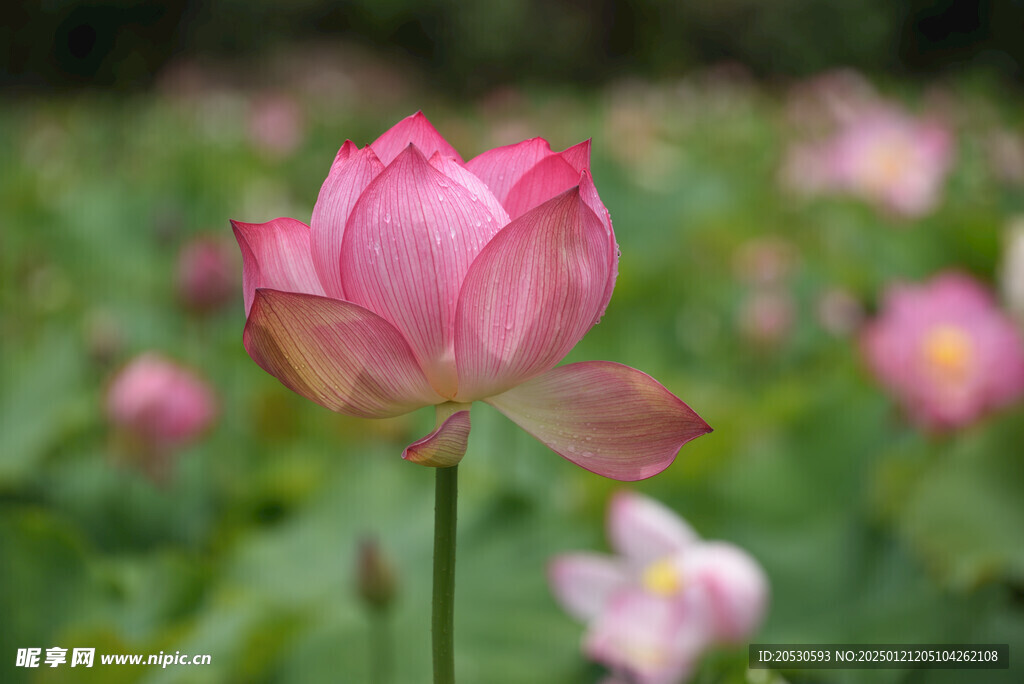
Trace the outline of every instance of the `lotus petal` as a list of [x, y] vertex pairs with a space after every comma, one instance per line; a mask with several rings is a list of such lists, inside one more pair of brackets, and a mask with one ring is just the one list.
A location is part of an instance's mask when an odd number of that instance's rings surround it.
[[384, 166], [370, 147], [359, 149], [349, 140], [340, 150], [322, 187], [312, 213], [311, 228], [312, 260], [326, 295], [338, 299], [344, 299], [340, 270], [340, 256], [345, 226], [356, 202], [367, 185], [383, 170]]
[[608, 523], [609, 540], [613, 549], [622, 555], [633, 565], [640, 567], [656, 562], [690, 547], [699, 541], [699, 536], [685, 521], [668, 508], [655, 500], [632, 492], [622, 491], [615, 495], [609, 508]]
[[310, 228], [301, 222], [290, 218], [280, 218], [261, 224], [253, 224], [236, 221], [230, 221], [243, 256], [243, 290], [245, 310], [249, 315], [256, 288], [269, 288], [283, 291], [322, 295], [324, 291], [312, 262], [310, 252]]
[[605, 226], [581, 198], [579, 189], [573, 189], [515, 220], [491, 240], [469, 270], [464, 282], [455, 321], [455, 352], [459, 376], [459, 401], [469, 401], [497, 394], [547, 370], [560, 361], [595, 323], [606, 303], [609, 279], [613, 274], [611, 238]]
[[553, 591], [559, 603], [569, 614], [583, 622], [596, 618], [607, 606], [613, 594], [629, 584], [629, 577], [623, 563], [609, 557], [590, 553], [571, 553], [558, 556], [550, 565], [548, 574]]
[[402, 457], [408, 461], [431, 467], [449, 467], [457, 465], [465, 454], [467, 447], [471, 424], [469, 406], [450, 402], [437, 405], [438, 426], [430, 434], [408, 446], [404, 451]]
[[383, 316], [404, 334], [430, 382], [441, 396], [454, 397], [457, 382], [454, 362], [453, 325], [460, 286], [473, 260], [500, 227], [484, 205], [472, 199], [469, 191], [430, 165], [417, 148], [411, 145], [366, 188], [349, 218], [341, 254], [342, 282], [347, 299]]
[[397, 123], [370, 145], [377, 156], [387, 166], [411, 144], [415, 145], [427, 159], [436, 152], [440, 152], [444, 156], [453, 158], [461, 163], [462, 159], [458, 152], [440, 134], [420, 111]]
[[613, 362], [591, 361], [558, 367], [486, 401], [561, 456], [588, 470], [615, 479], [629, 481], [649, 478], [669, 466], [684, 443], [711, 431], [710, 427], [685, 404], [651, 377], [637, 370]]
[[334, 411], [360, 417], [379, 418], [400, 415], [421, 407], [444, 401], [431, 388], [402, 334], [381, 317], [355, 304], [319, 296], [260, 289], [256, 293], [243, 336], [244, 346], [256, 363], [290, 389]]

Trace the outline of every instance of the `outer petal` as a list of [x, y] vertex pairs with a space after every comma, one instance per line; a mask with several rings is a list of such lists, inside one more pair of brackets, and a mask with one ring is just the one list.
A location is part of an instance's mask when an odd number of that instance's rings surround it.
[[609, 538], [612, 548], [624, 556], [635, 566], [644, 566], [686, 549], [699, 541], [699, 536], [688, 524], [673, 511], [654, 499], [629, 491], [617, 492], [609, 506], [608, 523]]
[[516, 144], [490, 149], [466, 163], [466, 167], [486, 184], [504, 206], [510, 190], [522, 177], [540, 161], [553, 154], [549, 144], [545, 139], [537, 137]]
[[342, 282], [346, 298], [383, 316], [404, 334], [431, 383], [443, 397], [454, 397], [456, 386], [453, 343], [453, 325], [460, 286], [471, 263], [499, 228], [492, 214], [478, 201], [473, 201], [468, 190], [431, 166], [412, 144], [367, 187], [350, 215], [341, 252]]
[[312, 259], [319, 278], [327, 295], [337, 299], [344, 299], [340, 271], [340, 256], [345, 226], [356, 202], [367, 185], [383, 170], [384, 166], [370, 147], [360, 150], [350, 141], [346, 141], [338, 153], [320, 192], [312, 213], [311, 224]]
[[301, 222], [290, 218], [279, 218], [263, 224], [251, 224], [231, 220], [232, 227], [243, 255], [243, 288], [245, 309], [248, 316], [256, 288], [269, 288], [283, 291], [322, 295], [324, 291], [313, 265], [310, 250], [310, 228]]
[[459, 375], [459, 401], [469, 401], [495, 395], [547, 370], [560, 361], [595, 323], [602, 311], [613, 267], [609, 262], [611, 238], [604, 225], [581, 198], [579, 190], [573, 189], [515, 220], [493, 238], [473, 264], [462, 287], [455, 324], [455, 352]]
[[428, 158], [438, 151], [445, 157], [452, 157], [461, 163], [462, 159], [458, 152], [446, 141], [420, 111], [397, 123], [371, 144], [372, 149], [384, 164], [388, 165], [396, 158], [412, 143]]
[[430, 434], [408, 446], [403, 452], [402, 457], [408, 461], [431, 467], [450, 467], [458, 464], [466, 452], [471, 425], [469, 405], [447, 402], [437, 406], [438, 425]]
[[555, 597], [566, 612], [582, 622], [587, 622], [596, 618], [605, 610], [614, 593], [629, 585], [629, 576], [626, 569], [622, 563], [609, 557], [590, 553], [570, 553], [558, 556], [549, 564], [548, 575], [550, 584]]
[[683, 444], [710, 431], [710, 427], [685, 404], [647, 374], [619, 364], [601, 361], [591, 361], [558, 367], [509, 391], [486, 400], [558, 454], [588, 470], [614, 479], [630, 481], [648, 478], [664, 470], [673, 460]]
[[386, 321], [370, 311], [351, 303], [315, 296], [262, 289], [257, 291], [243, 336], [244, 346], [254, 361], [290, 389], [334, 411], [360, 417], [378, 418], [400, 415], [420, 407], [443, 401], [432, 391], [403, 336]]

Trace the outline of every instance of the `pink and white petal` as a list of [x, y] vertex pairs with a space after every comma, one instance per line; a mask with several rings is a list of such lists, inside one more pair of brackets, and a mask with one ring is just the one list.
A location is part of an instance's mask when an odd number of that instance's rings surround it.
[[444, 156], [453, 158], [461, 163], [462, 159], [458, 152], [440, 134], [420, 111], [397, 123], [370, 145], [377, 157], [387, 166], [411, 144], [415, 145], [425, 157], [430, 158], [435, 152], [439, 152]]
[[591, 145], [591, 141], [589, 139], [568, 148], [558, 154], [575, 169], [578, 174], [590, 169]]
[[324, 290], [313, 265], [310, 248], [310, 228], [301, 222], [290, 218], [280, 218], [261, 224], [252, 224], [231, 220], [232, 227], [243, 256], [243, 290], [245, 310], [248, 315], [252, 306], [255, 290], [259, 288], [269, 288], [284, 291], [318, 295], [324, 295]]
[[710, 427], [684, 403], [651, 377], [637, 370], [612, 362], [593, 361], [566, 365], [551, 370], [504, 393], [485, 400], [532, 435], [563, 457], [590, 471], [616, 480], [633, 481], [648, 478], [667, 468], [685, 443], [711, 431]]
[[468, 190], [470, 194], [470, 199], [481, 202], [491, 213], [499, 227], [504, 227], [510, 220], [507, 212], [483, 181], [478, 178], [464, 166], [460, 164], [452, 158], [443, 156], [439, 153], [435, 153], [428, 161], [432, 166]]
[[322, 187], [313, 209], [311, 221], [311, 243], [313, 263], [326, 295], [338, 299], [344, 299], [340, 273], [340, 255], [345, 226], [356, 202], [367, 185], [383, 170], [384, 166], [370, 147], [359, 149], [350, 141], [346, 141], [338, 154]]
[[491, 149], [466, 162], [466, 167], [486, 184], [502, 204], [507, 207], [506, 200], [511, 189], [526, 173], [542, 160], [554, 154], [545, 139], [537, 137], [514, 144]]
[[708, 627], [713, 639], [718, 642], [737, 643], [750, 638], [762, 621], [766, 610], [769, 594], [769, 583], [763, 569], [748, 553], [736, 546], [725, 542], [696, 543], [684, 554], [680, 554], [681, 575], [685, 577], [686, 591], [702, 594], [702, 600], [706, 602], [706, 612], [710, 619]]
[[596, 618], [606, 609], [613, 594], [629, 585], [630, 579], [627, 569], [621, 561], [605, 556], [589, 553], [570, 553], [557, 556], [550, 564], [548, 570], [549, 583], [556, 599], [563, 609], [573, 617], [582, 622], [588, 622]]
[[672, 510], [655, 500], [634, 492], [620, 491], [615, 494], [610, 504], [607, 524], [610, 544], [614, 550], [626, 558], [633, 566], [642, 567], [687, 549], [699, 542], [699, 536], [683, 519]]
[[550, 199], [579, 184], [581, 173], [559, 155], [552, 154], [537, 163], [522, 176], [509, 191], [503, 203], [513, 220]]
[[639, 589], [626, 589], [614, 595], [607, 609], [590, 625], [584, 640], [584, 650], [591, 659], [604, 664], [616, 672], [626, 676], [627, 680], [639, 684], [677, 684], [688, 677], [708, 642], [701, 632], [698, 615], [690, 615], [686, 607], [678, 602], [652, 595]]
[[471, 200], [470, 192], [430, 165], [415, 146], [410, 145], [366, 188], [352, 212], [347, 225], [341, 255], [342, 285], [347, 299], [381, 315], [403, 333], [432, 385], [442, 397], [454, 397], [457, 382], [453, 344], [453, 324], [461, 284], [474, 259], [499, 229], [493, 216], [481, 202]]
[[409, 445], [403, 452], [402, 458], [411, 462], [430, 467], [450, 467], [458, 464], [466, 452], [471, 425], [469, 409], [455, 412], [448, 416], [429, 435]]
[[458, 400], [467, 402], [499, 394], [555, 366], [595, 323], [602, 309], [611, 269], [608, 259], [610, 239], [606, 229], [580, 197], [579, 190], [573, 189], [515, 220], [493, 238], [473, 264], [462, 287], [455, 322], [455, 353], [459, 376]]
[[331, 410], [358, 417], [377, 418], [397, 416], [427, 405], [440, 403], [442, 399], [432, 390], [405, 339], [392, 325], [374, 313], [352, 303], [312, 295], [260, 289], [256, 293], [243, 335], [244, 346], [255, 362], [293, 391]]

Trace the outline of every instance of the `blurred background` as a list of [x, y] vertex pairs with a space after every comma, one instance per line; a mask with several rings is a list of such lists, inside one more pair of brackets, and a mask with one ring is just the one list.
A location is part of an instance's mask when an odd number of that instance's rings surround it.
[[[485, 404], [474, 407], [469, 452], [462, 465], [456, 618], [457, 670], [462, 682], [596, 683], [604, 672], [580, 653], [582, 627], [561, 611], [547, 586], [546, 565], [554, 553], [608, 550], [604, 527], [608, 497], [624, 486], [655, 497], [686, 518], [702, 536], [741, 545], [765, 568], [773, 597], [755, 641], [787, 643], [1010, 642], [1012, 669], [987, 672], [890, 670], [748, 672], [744, 644], [711, 649], [692, 676], [697, 682], [1010, 682], [1024, 676], [1024, 379], [1019, 381], [1024, 284], [1024, 133], [1022, 79], [1024, 4], [1010, 0], [623, 2], [410, 0], [142, 2], [10, 2], [0, 15], [0, 479], [0, 679], [5, 682], [370, 682], [369, 644], [391, 644], [394, 684], [427, 682], [433, 472], [400, 460], [401, 449], [434, 426], [430, 410], [380, 422], [338, 416], [288, 391], [254, 364], [242, 348], [241, 262], [227, 220], [307, 219], [330, 164], [345, 138], [365, 145], [403, 117], [420, 109], [467, 160], [494, 146], [543, 135], [557, 151], [592, 137], [594, 180], [613, 218], [623, 257], [612, 305], [568, 360], [609, 359], [650, 372], [716, 428], [684, 449], [666, 473], [632, 486], [604, 480], [560, 459]], [[18, 648], [95, 647], [98, 653], [209, 653], [206, 667], [15, 667]], [[375, 539], [397, 586], [382, 630], [357, 591], [360, 547]], [[936, 278], [952, 272], [974, 293], [971, 305], [948, 305]]]

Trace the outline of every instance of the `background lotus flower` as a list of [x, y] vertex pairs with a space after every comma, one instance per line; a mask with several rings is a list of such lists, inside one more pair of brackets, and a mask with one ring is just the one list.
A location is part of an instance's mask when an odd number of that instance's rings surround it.
[[115, 376], [108, 390], [106, 401], [107, 413], [113, 424], [149, 446], [158, 450], [183, 445], [195, 439], [210, 426], [217, 414], [217, 402], [211, 387], [193, 372], [154, 352], [148, 352], [133, 359]]
[[791, 186], [809, 193], [832, 192], [848, 193], [861, 198], [885, 210], [907, 217], [919, 217], [931, 211], [939, 201], [944, 181], [953, 161], [953, 138], [948, 129], [936, 120], [915, 118], [890, 105], [880, 103], [849, 116], [832, 136], [822, 141], [797, 145], [791, 150], [786, 164], [785, 175]]
[[938, 276], [925, 285], [896, 285], [887, 292], [881, 313], [863, 332], [863, 350], [869, 365], [883, 385], [895, 395], [912, 419], [930, 429], [946, 429], [968, 424], [988, 412], [1018, 399], [1024, 392], [1024, 342], [1011, 321], [998, 309], [989, 292], [968, 275], [950, 272]]
[[635, 493], [621, 492], [614, 497], [609, 509], [608, 530], [611, 545], [618, 555], [612, 557], [586, 553], [563, 554], [552, 561], [549, 576], [554, 596], [569, 614], [588, 624], [583, 647], [588, 656], [630, 680], [644, 684], [669, 684], [686, 680], [703, 652], [716, 643], [738, 642], [751, 636], [760, 624], [767, 606], [768, 584], [762, 569], [747, 553], [730, 543], [701, 541], [688, 524], [659, 502]]
[[338, 153], [314, 207], [310, 226], [288, 217], [261, 224], [232, 222], [244, 261], [243, 290], [248, 317], [243, 342], [252, 359], [288, 387], [332, 410], [360, 417], [389, 417], [431, 405], [437, 406], [437, 429], [405, 450], [404, 458], [431, 466], [456, 465], [466, 450], [470, 402], [485, 400], [565, 458], [602, 475], [629, 480], [652, 476], [669, 465], [683, 443], [711, 430], [693, 411], [648, 375], [611, 362], [587, 362], [554, 367], [601, 317], [611, 296], [617, 272], [618, 253], [610, 219], [589, 173], [589, 141], [555, 153], [541, 137], [494, 149], [466, 162], [420, 113], [404, 119], [363, 149], [347, 140]]
[[179, 298], [186, 307], [198, 312], [208, 312], [218, 309], [237, 296], [237, 285], [238, 257], [229, 244], [218, 238], [204, 236], [193, 239], [183, 246], [179, 255], [177, 269], [177, 286]]

